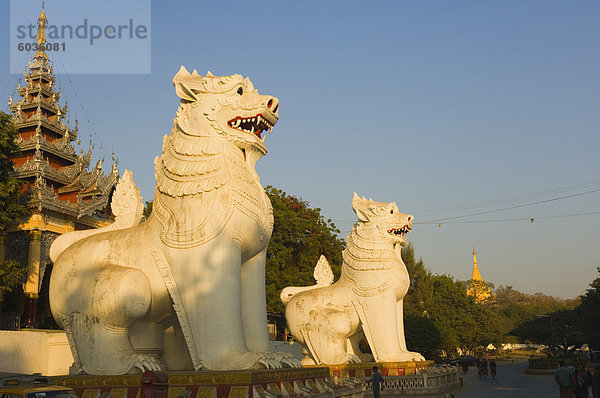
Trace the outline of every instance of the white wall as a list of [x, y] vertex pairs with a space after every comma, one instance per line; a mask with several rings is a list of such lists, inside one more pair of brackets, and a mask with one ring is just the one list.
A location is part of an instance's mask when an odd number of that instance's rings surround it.
[[29, 374], [38, 373], [49, 376], [64, 375], [69, 375], [69, 367], [74, 363], [66, 335], [63, 331], [43, 330], [23, 330], [21, 331], [0, 331], [0, 372]]

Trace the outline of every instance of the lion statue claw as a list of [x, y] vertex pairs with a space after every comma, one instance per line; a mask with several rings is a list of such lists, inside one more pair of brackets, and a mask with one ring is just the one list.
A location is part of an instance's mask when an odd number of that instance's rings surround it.
[[408, 273], [401, 257], [401, 247], [407, 244], [406, 236], [411, 230], [414, 217], [399, 212], [395, 203], [382, 203], [358, 197], [355, 192], [352, 206], [359, 218], [348, 238], [348, 244], [343, 253], [343, 261], [340, 279], [335, 284], [327, 260], [322, 256], [315, 268], [316, 285], [303, 287], [288, 287], [282, 290], [280, 298], [286, 306], [286, 316], [287, 324], [294, 338], [304, 345], [309, 356], [302, 360], [303, 364], [319, 364], [332, 365], [360, 362], [358, 343], [364, 333], [376, 362], [423, 361], [424, 357], [418, 353], [408, 351], [405, 342], [403, 320], [403, 299], [408, 290], [410, 282]]
[[285, 366], [300, 366], [299, 362], [282, 353], [274, 352], [268, 338], [264, 281], [266, 252], [273, 227], [272, 207], [255, 170], [256, 161], [266, 154], [265, 135], [278, 121], [279, 100], [272, 96], [260, 95], [248, 78], [237, 75], [219, 77], [208, 73], [203, 77], [182, 67], [173, 79], [176, 92], [181, 99], [171, 134], [164, 137], [162, 155], [155, 159], [156, 187], [152, 214], [140, 224], [143, 205], [130, 173], [126, 172], [113, 197], [114, 224], [101, 230], [71, 232], [58, 238], [50, 250], [54, 264], [50, 284], [50, 302], [53, 315], [66, 332], [75, 361], [72, 371], [97, 375], [137, 373], [147, 370], [196, 370], [202, 368], [217, 370], [247, 369], [256, 367], [279, 368]]

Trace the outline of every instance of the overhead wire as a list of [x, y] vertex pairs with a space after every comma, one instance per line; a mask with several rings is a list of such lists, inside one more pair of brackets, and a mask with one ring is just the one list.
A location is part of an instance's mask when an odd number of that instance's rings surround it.
[[71, 87], [73, 94], [77, 101], [90, 128], [90, 135], [93, 134], [97, 141], [100, 145], [100, 150], [102, 150], [104, 154], [106, 154], [104, 146], [102, 141], [98, 135], [96, 131], [95, 127], [90, 118], [80, 98], [73, 82], [70, 76], [67, 71], [63, 61], [57, 51], [56, 56], [62, 66], [64, 75], [65, 75]]
[[[527, 217], [509, 218], [501, 219], [479, 220], [457, 221], [444, 222], [440, 224], [466, 224], [489, 223], [501, 222], [520, 221], [528, 221], [532, 224], [535, 220], [546, 219], [574, 217], [593, 215], [600, 215], [600, 211], [595, 211], [593, 212], [588, 212], [572, 214], [551, 215], [545, 216]], [[433, 222], [424, 222], [422, 223], [414, 223], [417, 224], [437, 224]]]
[[[598, 186], [600, 185], [600, 180], [590, 182], [566, 186], [543, 191], [503, 198], [489, 200], [462, 205], [448, 206], [436, 209], [422, 210], [415, 210], [414, 212], [421, 215], [421, 216], [433, 213], [449, 213], [461, 211], [472, 211], [476, 209], [490, 206], [496, 204], [502, 203], [504, 204], [528, 199], [532, 199], [558, 193], [565, 192]], [[432, 215], [430, 218], [435, 218]], [[441, 217], [435, 217], [436, 218], [443, 218]]]
[[[415, 220], [414, 224], [429, 225], [436, 225], [440, 227], [444, 224], [469, 224], [490, 223], [528, 221], [532, 224], [535, 220], [600, 215], [600, 211], [594, 211], [578, 213], [562, 214], [554, 214], [541, 216], [525, 217], [515, 217], [480, 220], [458, 220], [464, 218], [510, 210], [552, 202], [600, 192], [600, 188], [595, 188], [583, 192], [579, 192], [546, 199], [488, 210], [454, 216], [433, 218], [429, 220], [419, 222]], [[532, 198], [547, 195], [551, 193], [556, 193], [588, 187], [594, 187], [600, 185], [600, 180], [590, 182], [566, 186], [536, 193], [521, 195], [505, 199], [497, 199], [476, 203], [469, 205], [447, 207], [443, 209], [466, 209], [470, 208], [475, 209], [485, 207], [498, 202], [503, 203], [525, 198]], [[334, 220], [336, 226], [354, 224], [355, 220], [342, 219]], [[341, 234], [347, 234], [351, 232], [351, 228], [347, 228], [341, 227]], [[413, 214], [419, 214], [427, 211], [413, 212]]]
[[600, 188], [587, 191], [563, 196], [554, 198], [537, 201], [528, 203], [505, 207], [501, 208], [478, 212], [456, 216], [443, 218], [432, 219], [432, 220], [420, 222], [420, 224], [436, 223], [445, 222], [452, 220], [486, 214], [509, 210], [541, 204], [575, 197], [593, 193], [600, 192]]

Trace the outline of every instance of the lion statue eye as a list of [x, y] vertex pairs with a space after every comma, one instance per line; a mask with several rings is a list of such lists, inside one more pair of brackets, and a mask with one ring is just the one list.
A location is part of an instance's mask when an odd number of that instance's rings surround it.
[[390, 214], [393, 214], [394, 212], [393, 208], [391, 211], [390, 209]]
[[243, 95], [244, 90], [243, 89], [242, 87], [239, 87], [237, 91], [237, 94], [242, 95]]

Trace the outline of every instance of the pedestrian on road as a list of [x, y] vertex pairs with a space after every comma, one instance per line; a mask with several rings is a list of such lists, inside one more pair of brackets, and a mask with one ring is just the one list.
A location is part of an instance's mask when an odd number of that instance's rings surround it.
[[591, 373], [585, 369], [584, 364], [580, 363], [577, 367], [574, 374], [575, 376], [576, 387], [575, 390], [575, 398], [589, 398], [589, 388], [592, 382]]
[[483, 374], [485, 376], [487, 376], [488, 372], [488, 362], [487, 358], [488, 357], [484, 358], [482, 362]]
[[491, 360], [489, 362], [490, 371], [493, 378], [494, 380], [496, 377], [496, 370], [497, 366], [495, 361], [494, 358], [491, 358]]
[[380, 391], [381, 390], [383, 390], [383, 382], [384, 380], [382, 375], [378, 372], [378, 368], [377, 366], [373, 366], [372, 370], [374, 371], [370, 380], [372, 384], [373, 394], [374, 398], [381, 398]]
[[559, 368], [555, 372], [554, 378], [559, 387], [560, 394], [560, 398], [573, 398], [575, 389], [575, 382], [573, 373], [570, 367], [565, 366], [565, 361], [559, 361]]

